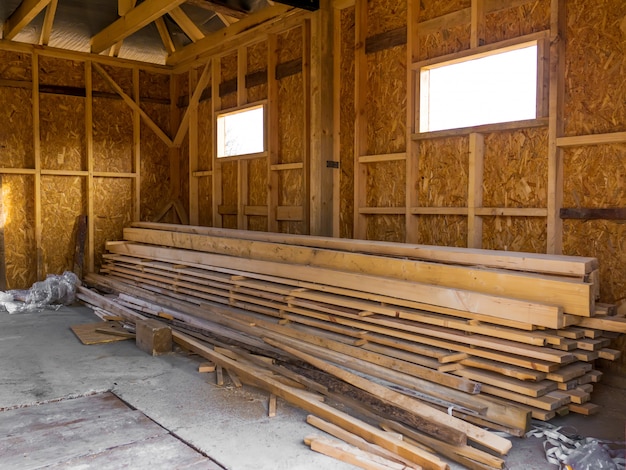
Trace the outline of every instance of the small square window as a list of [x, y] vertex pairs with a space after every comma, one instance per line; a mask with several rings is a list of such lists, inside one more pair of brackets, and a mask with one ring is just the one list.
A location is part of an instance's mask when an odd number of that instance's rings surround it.
[[506, 48], [506, 50], [496, 50], [430, 66], [420, 68], [420, 109], [419, 132], [426, 132], [537, 118], [538, 100], [537, 86], [538, 60], [538, 50], [537, 41]]
[[218, 115], [217, 120], [217, 158], [246, 155], [262, 153], [265, 151], [265, 108], [264, 104]]

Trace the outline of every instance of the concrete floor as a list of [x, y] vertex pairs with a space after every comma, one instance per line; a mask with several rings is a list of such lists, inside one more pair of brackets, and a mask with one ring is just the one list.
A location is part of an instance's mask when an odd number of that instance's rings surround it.
[[[226, 378], [226, 386], [216, 387], [214, 374], [197, 373], [198, 358], [174, 353], [154, 358], [137, 349], [133, 341], [84, 346], [80, 343], [68, 326], [99, 321], [89, 308], [78, 306], [57, 310], [9, 315], [0, 313], [0, 409], [8, 408], [109, 390], [189, 444], [207, 455], [227, 469], [246, 470], [348, 469], [353, 467], [311, 451], [302, 441], [304, 437], [318, 431], [305, 423], [306, 413], [279, 400], [278, 413], [275, 418], [267, 418], [267, 394], [246, 386], [242, 389], [234, 388]], [[572, 427], [580, 435], [597, 438], [623, 441], [626, 418], [626, 390], [599, 384], [593, 396], [594, 402], [604, 406], [601, 412], [591, 417], [572, 415], [554, 420], [553, 424]], [[540, 470], [557, 468], [545, 461], [541, 440], [534, 438], [521, 439], [513, 438], [513, 449], [507, 457], [507, 467], [512, 470]], [[463, 468], [451, 464], [452, 469]]]

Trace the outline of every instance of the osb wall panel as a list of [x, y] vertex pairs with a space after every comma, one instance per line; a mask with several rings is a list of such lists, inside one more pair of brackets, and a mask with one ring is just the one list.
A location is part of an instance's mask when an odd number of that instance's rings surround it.
[[[266, 157], [257, 159], [249, 160], [248, 165], [248, 205], [255, 206], [267, 206], [268, 177], [267, 162]], [[252, 230], [268, 231], [268, 222], [267, 217], [256, 216], [248, 217], [248, 228]]]
[[419, 60], [424, 60], [438, 57], [469, 49], [470, 45], [470, 37], [471, 31], [469, 23], [450, 27], [437, 32], [421, 35], [419, 37]]
[[354, 53], [355, 31], [355, 9], [352, 7], [341, 11], [341, 39], [340, 62], [340, 78], [339, 82], [340, 90], [339, 111], [339, 134], [340, 146], [340, 208], [339, 235], [343, 238], [349, 238], [353, 237], [354, 211], [354, 136], [355, 104], [354, 100], [355, 84], [355, 57]]
[[94, 170], [112, 172], [133, 172], [133, 112], [124, 102], [105, 98], [93, 98], [93, 140]]
[[102, 255], [105, 250], [105, 242], [109, 240], [122, 240], [123, 228], [128, 226], [132, 220], [133, 209], [132, 180], [123, 178], [95, 178], [94, 183], [95, 258], [96, 272], [102, 264]]
[[259, 231], [268, 231], [268, 221], [267, 217], [259, 216], [249, 216], [248, 219], [248, 230]]
[[420, 217], [417, 225], [418, 239], [421, 244], [444, 246], [466, 247], [468, 230], [467, 225], [467, 218], [463, 216], [441, 215], [427, 215]]
[[278, 83], [278, 101], [277, 105], [279, 133], [279, 140], [278, 163], [286, 163], [303, 162], [303, 137], [305, 123], [304, 116], [305, 111], [304, 106], [304, 87], [302, 74], [297, 74], [281, 79]]
[[[564, 154], [564, 190], [563, 207], [586, 207], [597, 208], [626, 206], [626, 145], [602, 145], [591, 147], [583, 147], [567, 149]], [[622, 267], [626, 261], [626, 250], [624, 224], [620, 222], [606, 221], [590, 221], [564, 220], [564, 252], [569, 254], [598, 257], [601, 271], [601, 299], [606, 302], [612, 302], [626, 297], [626, 276]]]
[[[303, 170], [288, 170], [279, 172], [279, 177], [278, 206], [303, 206], [305, 195], [303, 184]], [[304, 221], [279, 221], [279, 231], [283, 233], [304, 234], [306, 229], [306, 225]], [[306, 217], [305, 213], [302, 217]]]
[[370, 163], [366, 165], [367, 170], [366, 189], [367, 187], [366, 200], [367, 207], [404, 207], [406, 194], [406, 165], [405, 161], [393, 161], [387, 162]]
[[469, 159], [468, 137], [456, 137], [426, 141], [421, 141], [419, 145], [418, 168], [417, 181], [413, 182], [417, 189], [417, 205], [424, 207], [465, 207], [467, 202]]
[[206, 100], [199, 103], [198, 110], [198, 168], [201, 170], [212, 170], [213, 139], [212, 103], [212, 100]]
[[0, 150], [1, 154], [0, 167], [30, 168], [34, 167], [32, 105], [32, 92], [27, 89], [0, 87]]
[[396, 242], [405, 242], [405, 223], [404, 216], [398, 215], [369, 215], [367, 219], [366, 239], [370, 240], [374, 240]]
[[27, 289], [37, 280], [37, 254], [35, 239], [34, 176], [28, 175], [2, 175], [2, 197], [4, 216], [5, 253], [7, 289]]
[[550, 29], [550, 0], [538, 0], [532, 1], [520, 6], [494, 12], [485, 16], [485, 39], [487, 44], [518, 37], [532, 33]]
[[401, 152], [406, 149], [406, 96], [407, 92], [406, 79], [406, 46], [400, 46], [370, 54], [367, 58], [367, 99], [366, 104], [367, 138], [366, 150], [368, 155]]
[[[255, 43], [247, 48], [247, 73], [250, 74], [257, 72], [263, 72], [267, 75], [268, 45], [268, 41], [261, 41], [263, 42]], [[247, 91], [248, 97], [248, 102], [254, 102], [260, 100], [266, 99], [268, 95], [268, 87], [267, 83], [255, 86], [248, 87]]]
[[41, 94], [40, 99], [40, 139], [42, 168], [56, 170], [86, 170], [85, 153], [85, 98], [79, 97], [56, 95], [49, 95]]
[[10, 80], [20, 80], [31, 81], [32, 77], [32, 59], [30, 54], [27, 54], [2, 50], [0, 53], [0, 78]]
[[[116, 67], [104, 64], [100, 66], [122, 89], [125, 93], [132, 97], [133, 97], [133, 84], [132, 69]], [[106, 92], [109, 93], [116, 93], [95, 68], [92, 70], [92, 87], [94, 91]]]
[[280, 64], [288, 62], [302, 57], [303, 47], [303, 38], [302, 27], [295, 27], [285, 32], [278, 34], [277, 38], [278, 56], [278, 63]]
[[39, 56], [39, 78], [40, 84], [77, 87], [81, 88], [85, 88], [85, 69], [84, 62], [54, 58], [51, 57]]
[[593, 2], [582, 0], [567, 1], [567, 40], [566, 55], [565, 131], [565, 135], [579, 135], [623, 131], [626, 127], [626, 48], [626, 3], [622, 0], [601, 0]]
[[501, 250], [545, 253], [547, 249], [547, 231], [545, 218], [541, 217], [483, 217], [483, 248], [488, 249]]
[[420, 22], [430, 20], [465, 8], [469, 8], [471, 5], [471, 0], [451, 0], [447, 1], [435, 0], [420, 0], [420, 13], [419, 20]]
[[213, 224], [212, 190], [212, 178], [208, 176], [199, 178], [198, 185], [198, 204], [199, 224], [203, 226], [212, 226]]
[[170, 76], [167, 74], [156, 73], [139, 70], [139, 80], [140, 96], [150, 98], [169, 100], [170, 96]]
[[[163, 208], [169, 201], [170, 170], [169, 165], [169, 149], [142, 120], [140, 129], [141, 137], [141, 220], [152, 220]], [[160, 124], [164, 130], [169, 130], [169, 106], [147, 103], [142, 103], [142, 108]]]
[[548, 155], [548, 131], [544, 128], [536, 128], [510, 132], [498, 132], [485, 135], [484, 145], [485, 151], [484, 158], [483, 207], [547, 207]]
[[367, 35], [368, 37], [406, 26], [407, 8], [407, 0], [374, 0], [367, 3], [368, 10], [367, 21]]
[[[236, 51], [225, 56], [220, 59], [221, 69], [221, 83], [227, 82], [229, 80], [237, 78], [238, 66], [238, 55]], [[221, 97], [221, 109], [228, 109], [237, 106], [237, 93], [233, 92]]]
[[179, 170], [180, 191], [178, 198], [189, 215], [189, 141], [188, 136], [183, 141], [180, 151]]
[[61, 274], [67, 270], [72, 270], [75, 246], [74, 235], [74, 229], [77, 216], [87, 213], [86, 195], [86, 181], [83, 177], [47, 176], [42, 176], [41, 181], [42, 213], [42, 245], [44, 274]]
[[[222, 163], [222, 186], [221, 190], [223, 195], [222, 204], [226, 206], [237, 207], [238, 203], [238, 161], [230, 161]], [[238, 226], [237, 215], [224, 214], [222, 218], [222, 223], [223, 227], [236, 229]]]

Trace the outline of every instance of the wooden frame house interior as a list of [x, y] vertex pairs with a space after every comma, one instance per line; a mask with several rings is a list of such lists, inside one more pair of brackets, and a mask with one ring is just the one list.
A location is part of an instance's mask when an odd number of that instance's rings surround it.
[[[537, 339], [560, 329], [585, 330], [593, 337], [551, 349], [559, 353], [589, 347], [598, 368], [619, 378], [626, 375], [624, 332], [626, 302], [626, 2], [619, 0], [333, 0], [305, 1], [129, 0], [85, 2], [58, 0], [11, 0], [0, 6], [3, 36], [0, 47], [0, 290], [26, 289], [39, 279], [73, 269], [79, 218], [84, 217], [84, 273], [128, 269], [111, 264], [124, 257], [149, 258], [168, 246], [256, 259], [255, 263], [298, 263], [319, 268], [336, 289], [358, 289], [363, 274], [421, 282], [427, 299], [442, 297], [435, 314], [468, 308], [472, 315], [494, 315], [501, 319], [495, 328], [513, 328], [529, 321], [525, 334]], [[536, 88], [534, 116], [519, 120], [421, 132], [424, 70], [513, 49], [528, 42], [536, 46]], [[218, 155], [218, 118], [256, 105], [263, 109], [263, 150], [224, 158]], [[522, 280], [507, 281], [488, 257], [501, 252], [528, 252], [527, 259], [580, 261], [579, 272], [532, 269]], [[380, 281], [364, 301], [379, 301], [376, 312], [347, 301], [340, 308], [360, 310], [362, 319], [395, 314], [392, 308], [415, 308], [416, 294]], [[484, 300], [477, 308], [466, 299], [447, 302], [443, 289], [507, 297], [509, 288], [543, 293], [519, 297], [537, 306], [531, 315], [521, 305]], [[430, 247], [441, 257], [424, 277], [411, 277], [399, 263]], [[368, 254], [390, 257], [347, 276], [335, 275]], [[456, 262], [447, 255], [458, 252], [476, 257], [470, 274], [453, 271]], [[315, 279], [295, 268], [290, 289], [308, 289]], [[549, 286], [559, 281], [586, 292], [580, 308], [574, 295]], [[299, 303], [325, 302], [338, 293], [330, 288]], [[322, 258], [323, 250], [341, 250], [341, 258]], [[485, 326], [484, 317], [469, 317], [466, 325]], [[224, 264], [220, 269], [246, 269], [246, 263]], [[480, 379], [460, 368], [455, 378]], [[464, 366], [479, 369], [486, 356]], [[237, 243], [210, 241], [231, 235]], [[390, 308], [389, 295], [403, 300]], [[199, 262], [181, 256], [179, 263]]]

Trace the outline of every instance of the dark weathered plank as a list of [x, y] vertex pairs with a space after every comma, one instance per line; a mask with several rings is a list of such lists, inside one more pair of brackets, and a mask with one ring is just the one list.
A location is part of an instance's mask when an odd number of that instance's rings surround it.
[[626, 220], [626, 208], [560, 208], [560, 219], [602, 220]]

